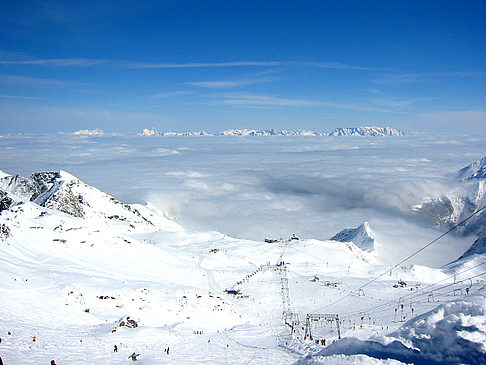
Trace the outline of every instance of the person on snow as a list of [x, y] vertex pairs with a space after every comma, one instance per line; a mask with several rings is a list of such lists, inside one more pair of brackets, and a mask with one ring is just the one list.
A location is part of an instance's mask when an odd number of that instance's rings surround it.
[[137, 357], [141, 355], [140, 354], [136, 354], [134, 351], [128, 358], [134, 361], [137, 361]]
[[55, 360], [51, 360], [50, 365], [56, 365]]
[[117, 345], [114, 345], [114, 348], [113, 352], [117, 352]]

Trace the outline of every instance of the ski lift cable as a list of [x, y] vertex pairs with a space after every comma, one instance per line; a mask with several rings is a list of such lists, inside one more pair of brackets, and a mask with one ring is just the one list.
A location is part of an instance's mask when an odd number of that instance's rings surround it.
[[[454, 276], [462, 274], [478, 267], [486, 264], [486, 261], [478, 264], [472, 267], [462, 271], [458, 272], [439, 281], [428, 285], [422, 288], [418, 289], [414, 292], [402, 296], [402, 298], [406, 298], [411, 297], [413, 298], [418, 297], [424, 294], [430, 293], [430, 291], [423, 293], [423, 291], [441, 283], [450, 279], [454, 278]], [[379, 308], [395, 302], [395, 300], [393, 300], [367, 309], [365, 312], [369, 312]], [[363, 311], [354, 311], [352, 312], [343, 313], [343, 315], [352, 315]], [[461, 280], [460, 282], [474, 278], [475, 277], [466, 278]], [[431, 290], [434, 291], [442, 288], [438, 288]]]
[[480, 212], [486, 209], [485, 205], [471, 214], [466, 218], [460, 222], [455, 225], [447, 231], [436, 238], [408, 256], [390, 268], [385, 271], [374, 278], [370, 280], [354, 291], [352, 291], [346, 295], [335, 301], [317, 310], [319, 312], [338, 303], [351, 296], [354, 292], [364, 288], [374, 282], [402, 264], [418, 254], [457, 228], [466, 222]]
[[[438, 288], [435, 288], [424, 292], [422, 291], [426, 289], [448, 279], [452, 278], [453, 276], [449, 277], [422, 289], [420, 293], [412, 293], [400, 297], [405, 298], [411, 297], [410, 299], [418, 298], [418, 297], [435, 292], [439, 292], [441, 290], [454, 285], [459, 284], [463, 282], [486, 274], [486, 270], [484, 272], [477, 274], [454, 283], [450, 283]], [[359, 311], [343, 313], [341, 315], [349, 316], [353, 316], [358, 314], [362, 312], [368, 313], [377, 311], [375, 310], [392, 304], [395, 305], [397, 300], [392, 300], [387, 302], [371, 308], [369, 308], [364, 311]], [[485, 261], [483, 263], [467, 270], [462, 271], [461, 273], [468, 271], [476, 267], [486, 263]]]
[[[466, 278], [456, 283], [451, 283], [443, 286], [439, 288], [433, 289], [419, 294], [412, 298], [414, 298], [419, 297], [423, 295], [432, 293], [433, 294], [435, 292], [441, 295], [441, 296], [446, 294], [444, 293], [440, 293], [440, 290], [444, 289], [457, 284], [477, 277], [482, 276], [486, 274], [486, 271], [468, 278]], [[390, 305], [392, 304], [396, 304], [396, 301], [391, 301], [387, 303], [385, 303]], [[384, 308], [379, 311], [375, 311], [375, 313], [384, 311], [386, 309]], [[404, 298], [406, 297], [401, 297]]]

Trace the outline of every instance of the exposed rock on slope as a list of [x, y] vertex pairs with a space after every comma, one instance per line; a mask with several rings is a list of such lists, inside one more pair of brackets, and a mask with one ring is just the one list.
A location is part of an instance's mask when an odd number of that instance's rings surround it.
[[[486, 157], [463, 168], [453, 175], [457, 180], [456, 187], [447, 193], [437, 198], [430, 199], [422, 203], [415, 205], [412, 209], [413, 214], [418, 217], [421, 221], [432, 225], [440, 229], [449, 229], [486, 205], [486, 179], [485, 175], [486, 171]], [[486, 235], [486, 211], [481, 212], [453, 231], [454, 234], [469, 235]]]
[[458, 171], [456, 174], [457, 179], [461, 181], [474, 180], [481, 180], [486, 178], [486, 156], [480, 160], [474, 162]]
[[128, 227], [138, 225], [154, 227], [159, 222], [153, 221], [155, 216], [147, 209], [140, 205], [132, 206], [122, 203], [105, 193], [93, 187], [88, 185], [63, 170], [56, 172], [35, 172], [27, 179], [17, 175], [5, 175], [0, 178], [0, 211], [25, 201], [29, 201], [41, 206], [59, 211], [75, 217], [108, 222], [116, 221], [121, 225]]

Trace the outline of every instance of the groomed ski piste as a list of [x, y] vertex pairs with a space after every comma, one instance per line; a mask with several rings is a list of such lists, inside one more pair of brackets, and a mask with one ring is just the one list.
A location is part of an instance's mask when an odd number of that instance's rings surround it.
[[486, 363], [486, 301], [485, 297], [486, 259], [480, 249], [439, 269], [405, 263], [395, 268], [378, 264], [373, 250], [353, 243], [300, 237], [275, 237], [260, 241], [238, 239], [216, 232], [188, 232], [170, 216], [150, 205], [128, 205], [82, 182], [65, 171], [35, 175], [28, 180], [2, 172], [0, 188], [4, 192], [0, 217], [0, 352], [4, 364], [47, 364], [53, 359], [58, 364], [129, 364], [135, 352], [138, 364], [429, 364]]

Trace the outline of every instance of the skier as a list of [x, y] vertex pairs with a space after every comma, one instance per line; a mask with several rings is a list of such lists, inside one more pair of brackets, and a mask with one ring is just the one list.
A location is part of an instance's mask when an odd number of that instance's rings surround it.
[[137, 357], [141, 355], [140, 354], [136, 354], [134, 351], [128, 358], [134, 361], [137, 361]]
[[117, 345], [114, 345], [114, 348], [113, 352], [117, 352]]
[[56, 365], [55, 360], [51, 360], [50, 365]]

